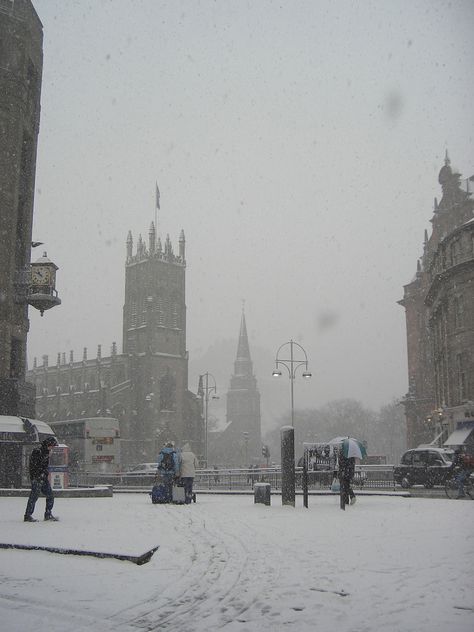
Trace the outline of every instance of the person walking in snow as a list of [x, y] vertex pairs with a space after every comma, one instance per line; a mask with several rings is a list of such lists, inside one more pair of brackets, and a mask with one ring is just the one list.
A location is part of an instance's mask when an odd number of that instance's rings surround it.
[[29, 471], [31, 483], [31, 491], [28, 500], [24, 518], [24, 522], [34, 522], [38, 521], [33, 517], [35, 506], [41, 492], [46, 496], [46, 504], [44, 520], [56, 521], [59, 519], [52, 515], [52, 511], [54, 503], [54, 495], [49, 480], [49, 458], [52, 448], [58, 444], [55, 438], [51, 436], [43, 440], [40, 447], [34, 449], [30, 455], [29, 464]]
[[464, 498], [465, 496], [464, 484], [469, 477], [472, 471], [472, 466], [468, 465], [467, 463], [469, 459], [467, 460], [464, 446], [458, 446], [455, 450], [450, 470], [455, 472], [455, 478], [458, 485], [458, 492], [457, 499]]
[[355, 457], [345, 457], [341, 450], [338, 455], [338, 476], [340, 483], [342, 496], [344, 503], [353, 505], [356, 501], [356, 497], [351, 485], [355, 471]]
[[180, 465], [180, 459], [174, 447], [174, 443], [171, 441], [167, 441], [158, 456], [157, 463], [157, 471], [162, 477], [162, 481], [166, 491], [166, 502], [172, 502], [172, 490], [174, 481], [179, 477]]
[[185, 503], [190, 504], [193, 499], [193, 483], [198, 462], [196, 457], [191, 450], [190, 446], [187, 442], [183, 447], [180, 456], [181, 460], [180, 467], [180, 478], [185, 491]]

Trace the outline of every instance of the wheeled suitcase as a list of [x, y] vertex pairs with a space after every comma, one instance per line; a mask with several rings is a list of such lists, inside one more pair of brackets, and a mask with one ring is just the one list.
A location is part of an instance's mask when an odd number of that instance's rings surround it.
[[157, 504], [170, 502], [171, 499], [168, 496], [167, 491], [165, 485], [161, 484], [155, 484], [152, 489], [150, 494], [151, 498], [153, 504]]
[[178, 504], [184, 504], [185, 502], [185, 491], [183, 486], [175, 485], [173, 485], [172, 492], [172, 502]]

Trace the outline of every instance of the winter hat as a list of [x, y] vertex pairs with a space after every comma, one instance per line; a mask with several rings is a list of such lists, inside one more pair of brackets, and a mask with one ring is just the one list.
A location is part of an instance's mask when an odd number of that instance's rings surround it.
[[55, 437], [51, 436], [49, 436], [43, 440], [41, 445], [46, 448], [50, 446], [56, 446], [59, 444], [58, 443]]

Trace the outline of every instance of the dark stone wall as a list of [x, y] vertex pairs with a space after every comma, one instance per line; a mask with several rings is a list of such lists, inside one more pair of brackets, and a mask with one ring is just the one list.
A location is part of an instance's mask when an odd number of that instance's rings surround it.
[[[26, 297], [29, 279], [29, 272], [37, 143], [40, 115], [40, 101], [43, 57], [42, 48], [42, 26], [29, 0], [22, 0], [12, 3], [2, 3], [0, 13], [0, 241], [2, 245], [0, 252], [0, 379], [3, 380], [0, 394], [3, 399], [3, 406], [12, 414], [29, 414], [33, 400], [24, 397], [25, 389], [24, 385], [26, 366], [26, 343], [29, 324]], [[8, 387], [8, 380], [15, 380], [18, 384]]]

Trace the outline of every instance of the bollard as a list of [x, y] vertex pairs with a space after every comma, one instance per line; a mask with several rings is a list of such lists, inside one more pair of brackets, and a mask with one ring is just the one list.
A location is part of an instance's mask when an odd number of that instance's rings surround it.
[[281, 462], [282, 484], [282, 504], [295, 506], [295, 462], [294, 439], [294, 427], [290, 426], [285, 426], [281, 428]]
[[254, 486], [254, 503], [259, 503], [264, 504], [269, 506], [271, 503], [271, 485], [268, 483], [256, 483]]

